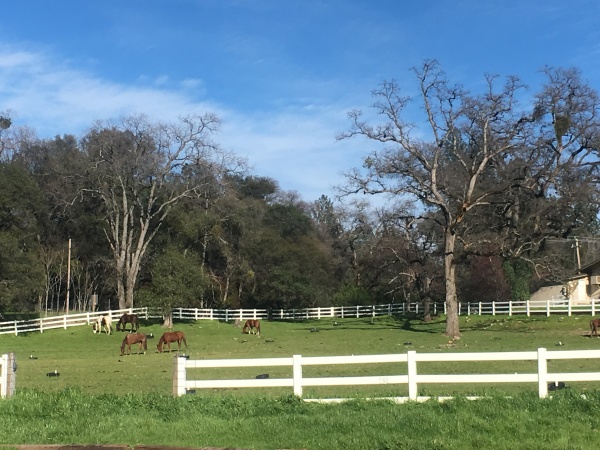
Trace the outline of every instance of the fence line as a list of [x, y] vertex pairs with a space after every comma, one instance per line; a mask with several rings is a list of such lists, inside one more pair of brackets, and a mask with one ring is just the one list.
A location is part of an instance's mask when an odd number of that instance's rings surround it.
[[[397, 397], [401, 401], [420, 401], [430, 397], [418, 397], [418, 384], [449, 383], [465, 384], [478, 383], [537, 383], [539, 398], [548, 397], [548, 383], [562, 381], [600, 381], [600, 372], [548, 373], [547, 360], [600, 358], [600, 350], [548, 351], [544, 348], [540, 348], [536, 351], [444, 354], [409, 351], [405, 354], [309, 357], [297, 356], [278, 358], [209, 360], [189, 360], [184, 357], [174, 357], [173, 395], [181, 396], [195, 389], [279, 387], [291, 387], [295, 396], [302, 397], [304, 386], [381, 385], [401, 384], [408, 385], [408, 397]], [[417, 362], [464, 362], [487, 361], [537, 361], [537, 373], [507, 374], [418, 374], [417, 369]], [[347, 364], [371, 364], [374, 363], [407, 363], [407, 375], [390, 375], [372, 376], [304, 378], [302, 372], [304, 366]], [[187, 369], [245, 367], [274, 367], [277, 366], [292, 366], [292, 378], [219, 379], [207, 380], [187, 380]], [[322, 399], [319, 401], [335, 401], [341, 399]]]
[[[254, 319], [285, 320], [295, 321], [328, 318], [358, 318], [408, 314], [412, 313], [419, 314], [423, 312], [423, 305], [419, 303], [394, 303], [381, 305], [300, 308], [296, 309], [221, 309], [199, 308], [176, 308], [172, 311], [174, 320], [222, 320], [226, 321]], [[574, 314], [588, 314], [595, 315], [600, 309], [600, 299], [596, 299], [587, 304], [574, 304], [568, 300], [551, 300], [541, 301], [473, 302], [459, 302], [459, 315], [547, 315], [558, 314], [570, 316]], [[42, 332], [48, 329], [61, 328], [65, 329], [71, 326], [90, 325], [99, 315], [110, 315], [113, 321], [117, 320], [122, 313], [135, 313], [146, 319], [160, 317], [161, 313], [144, 308], [140, 308], [72, 314], [21, 321], [8, 321], [0, 322], [0, 334], [16, 334], [34, 331]], [[431, 314], [446, 313], [446, 303], [431, 303], [430, 310]]]
[[128, 309], [79, 313], [56, 316], [20, 321], [6, 321], [0, 322], [0, 334], [16, 334], [30, 332], [39, 332], [43, 333], [45, 330], [62, 328], [63, 329], [74, 326], [91, 325], [100, 316], [109, 316], [112, 322], [117, 321], [123, 313], [135, 313], [144, 318], [148, 319], [148, 308]]
[[14, 396], [15, 390], [16, 370], [17, 370], [15, 353], [9, 353], [0, 355], [0, 398], [6, 398]]
[[[219, 309], [179, 308], [173, 309], [173, 318], [181, 320], [221, 320], [230, 321], [236, 319], [305, 320], [327, 318], [359, 318], [411, 313], [419, 314], [423, 312], [423, 305], [419, 303], [399, 303], [393, 304], [359, 306], [320, 307], [297, 309]], [[570, 315], [577, 314], [588, 314], [595, 315], [600, 309], [600, 299], [594, 299], [588, 304], [574, 304], [568, 300], [557, 300], [556, 299], [537, 301], [475, 302], [459, 302], [459, 315], [538, 315], [542, 314], [548, 316], [552, 314]], [[431, 303], [430, 312], [435, 315], [439, 313], [446, 314], [446, 303]]]

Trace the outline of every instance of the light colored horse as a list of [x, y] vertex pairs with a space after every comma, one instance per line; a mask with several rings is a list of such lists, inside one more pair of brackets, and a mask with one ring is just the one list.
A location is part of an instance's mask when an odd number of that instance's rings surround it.
[[110, 316], [98, 316], [93, 324], [93, 333], [101, 333], [103, 329], [108, 336], [112, 333], [112, 321]]

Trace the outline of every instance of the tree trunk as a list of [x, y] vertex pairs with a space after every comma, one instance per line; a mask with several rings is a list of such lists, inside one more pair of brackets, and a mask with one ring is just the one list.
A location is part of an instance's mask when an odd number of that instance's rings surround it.
[[173, 325], [173, 319], [172, 312], [168, 312], [170, 313], [163, 314], [163, 324], [162, 326], [167, 328], [172, 329]]
[[117, 266], [117, 275], [116, 273], [117, 281], [117, 296], [119, 305], [119, 309], [126, 309], [127, 307], [125, 295], [124, 279], [122, 271]]
[[453, 338], [460, 336], [458, 306], [456, 287], [456, 277], [454, 259], [455, 242], [456, 238], [452, 230], [449, 226], [445, 233], [445, 253], [444, 260], [445, 280], [446, 294], [445, 292], [446, 304], [446, 328], [445, 335]]

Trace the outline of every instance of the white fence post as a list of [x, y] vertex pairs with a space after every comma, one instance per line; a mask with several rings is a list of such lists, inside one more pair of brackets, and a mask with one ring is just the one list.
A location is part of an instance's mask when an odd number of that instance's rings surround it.
[[529, 318], [530, 314], [530, 300], [528, 300], [530, 299], [526, 300], [526, 314]]
[[538, 348], [538, 383], [539, 397], [543, 398], [547, 397], [548, 393], [547, 378], [547, 369], [546, 348]]
[[418, 391], [417, 380], [417, 372], [416, 355], [416, 351], [408, 351], [407, 354], [408, 385], [408, 395], [410, 400], [417, 400]]
[[8, 398], [13, 396], [15, 392], [16, 370], [16, 358], [15, 354], [11, 352], [11, 353], [0, 355], [0, 362], [1, 366], [0, 371], [0, 398]]
[[6, 395], [6, 391], [8, 378], [8, 354], [2, 354], [0, 357], [0, 397], [5, 399]]
[[568, 301], [568, 316], [570, 317], [572, 314], [572, 303], [570, 298]]
[[175, 357], [174, 360], [173, 386], [173, 395], [177, 396], [181, 396], [185, 395], [186, 391], [186, 365], [186, 359], [182, 357]]
[[595, 314], [595, 299], [591, 299], [591, 313], [593, 317]]
[[302, 378], [302, 355], [293, 355], [292, 359], [293, 361], [293, 387], [294, 395], [299, 396], [297, 397], [302, 397], [303, 393]]

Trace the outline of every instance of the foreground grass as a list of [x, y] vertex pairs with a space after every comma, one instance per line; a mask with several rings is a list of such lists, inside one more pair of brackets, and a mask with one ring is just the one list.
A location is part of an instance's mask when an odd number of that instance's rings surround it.
[[[289, 448], [390, 450], [395, 449], [593, 449], [600, 424], [600, 383], [573, 383], [550, 399], [538, 400], [536, 384], [491, 386], [419, 385], [419, 395], [458, 395], [456, 400], [444, 403], [431, 402], [398, 405], [383, 401], [370, 402], [363, 399], [370, 396], [406, 396], [406, 386], [383, 386], [329, 387], [305, 389], [306, 397], [355, 397], [348, 403], [325, 405], [304, 402], [290, 395], [291, 388], [264, 389], [207, 390], [179, 398], [171, 397], [173, 354], [156, 353], [156, 340], [164, 330], [157, 323], [144, 323], [141, 332], [154, 335], [146, 355], [119, 356], [122, 332], [109, 336], [92, 334], [89, 326], [12, 336], [0, 335], [0, 353], [14, 351], [17, 356], [17, 396], [0, 402], [0, 444], [107, 444], [235, 447], [265, 449]], [[262, 337], [244, 335], [230, 324], [206, 321], [176, 324], [176, 329], [186, 332], [190, 348], [185, 350], [193, 359], [289, 357], [294, 354], [309, 356], [419, 352], [477, 352], [534, 350], [542, 346], [550, 350], [595, 349], [600, 346], [600, 339], [589, 339], [589, 316], [567, 317], [470, 317], [461, 317], [462, 339], [450, 342], [443, 334], [445, 325], [443, 317], [428, 323], [405, 318], [347, 319], [310, 321], [297, 323], [263, 322]], [[488, 362], [475, 364], [441, 363], [419, 364], [419, 373], [496, 373], [535, 372], [535, 362]], [[407, 373], [404, 364], [307, 367], [305, 376], [357, 376]], [[290, 368], [243, 368], [189, 371], [192, 378], [251, 378], [267, 369], [272, 378], [291, 376]], [[549, 371], [597, 371], [597, 360], [551, 361]], [[478, 401], [463, 400], [460, 396], [476, 394], [490, 396]], [[57, 369], [59, 377], [45, 376]]]
[[222, 395], [218, 397], [193, 395], [177, 398], [163, 394], [91, 395], [74, 388], [56, 392], [21, 390], [14, 398], [0, 402], [0, 444], [97, 444], [160, 445], [191, 447], [209, 446], [266, 449], [289, 448], [324, 449], [367, 449], [380, 450], [403, 449], [472, 449], [487, 448], [516, 450], [521, 449], [591, 449], [597, 447], [597, 435], [600, 428], [600, 393], [581, 394], [568, 390], [562, 391], [550, 399], [539, 400], [533, 393], [512, 398], [498, 397], [472, 401], [461, 399], [440, 403], [434, 401], [399, 405], [384, 401], [353, 400], [343, 404], [328, 405], [305, 403], [293, 396], [271, 397]]

